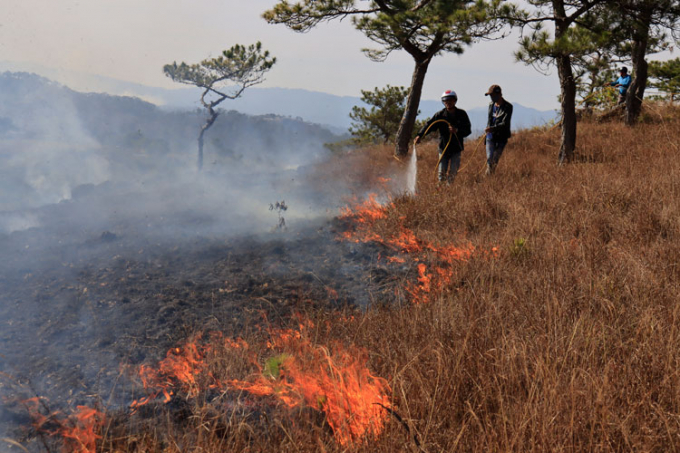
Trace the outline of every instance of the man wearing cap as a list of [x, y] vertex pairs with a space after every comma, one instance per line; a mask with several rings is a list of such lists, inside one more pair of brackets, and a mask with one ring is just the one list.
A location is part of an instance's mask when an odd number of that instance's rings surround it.
[[487, 160], [486, 174], [489, 175], [494, 173], [499, 160], [503, 152], [508, 140], [511, 136], [511, 119], [513, 111], [513, 106], [503, 98], [501, 86], [496, 85], [492, 85], [484, 95], [490, 96], [491, 102], [488, 108], [488, 115], [487, 126], [485, 130], [486, 135], [485, 139]]
[[618, 105], [625, 104], [627, 90], [631, 83], [631, 77], [628, 73], [627, 67], [621, 67], [620, 72], [620, 77], [616, 81], [612, 82], [607, 82], [604, 86], [611, 86], [615, 87], [619, 89], [619, 94]]
[[457, 174], [460, 165], [461, 153], [464, 148], [464, 138], [471, 134], [471, 123], [466, 112], [456, 107], [457, 101], [457, 94], [452, 90], [447, 90], [442, 94], [441, 99], [445, 108], [433, 115], [416, 135], [414, 144], [418, 144], [423, 136], [434, 130], [439, 131], [439, 153], [438, 178], [440, 182], [452, 182]]

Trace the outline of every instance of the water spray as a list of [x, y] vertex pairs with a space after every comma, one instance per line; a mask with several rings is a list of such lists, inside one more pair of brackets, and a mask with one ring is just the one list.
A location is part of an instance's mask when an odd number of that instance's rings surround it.
[[409, 162], [407, 170], [407, 188], [406, 192], [408, 195], [415, 196], [416, 192], [417, 176], [417, 151], [414, 143], [412, 153]]
[[[407, 175], [408, 189], [411, 194], [415, 194], [416, 179], [417, 173], [417, 168], [416, 147], [414, 143], [412, 156], [409, 165], [409, 171]], [[462, 149], [462, 145], [455, 132], [452, 131], [452, 135], [449, 135], [449, 139], [445, 147], [442, 151], [436, 164], [434, 170], [434, 177], [437, 178], [437, 171], [441, 161], [451, 142], [452, 136], [456, 136], [456, 140], [457, 140], [461, 149]], [[430, 124], [422, 135], [423, 136], [427, 135], [432, 126], [441, 122], [446, 123], [450, 128], [454, 127], [449, 122], [443, 119], [439, 119]]]

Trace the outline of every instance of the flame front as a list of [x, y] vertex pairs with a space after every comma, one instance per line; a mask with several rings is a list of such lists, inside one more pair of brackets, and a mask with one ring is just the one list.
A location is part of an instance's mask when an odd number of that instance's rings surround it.
[[229, 382], [231, 387], [243, 390], [254, 395], [274, 397], [290, 408], [302, 406], [312, 407], [325, 413], [327, 421], [339, 443], [345, 445], [362, 440], [370, 436], [376, 437], [383, 431], [388, 415], [384, 408], [389, 408], [390, 404], [388, 396], [391, 391], [386, 380], [372, 375], [366, 366], [367, 358], [366, 352], [357, 348], [345, 348], [336, 344], [332, 351], [324, 347], [312, 345], [308, 339], [299, 332], [281, 331], [273, 333], [270, 344], [272, 349], [282, 353], [277, 356], [281, 358], [275, 374], [270, 369], [265, 373], [261, 371], [250, 379], [245, 381], [233, 380]]
[[[371, 436], [378, 436], [384, 429], [388, 415], [390, 387], [385, 379], [372, 375], [366, 365], [368, 358], [364, 350], [354, 347], [343, 347], [337, 344], [330, 348], [313, 344], [306, 335], [306, 331], [313, 326], [312, 322], [302, 319], [297, 329], [269, 329], [267, 340], [255, 350], [266, 351], [268, 357], [252, 355], [249, 359], [255, 370], [247, 379], [218, 378], [210, 371], [208, 355], [220, 349], [210, 344], [200, 342], [200, 336], [180, 347], [171, 349], [164, 360], [156, 368], [141, 366], [138, 374], [150, 395], [132, 403], [133, 410], [162, 396], [162, 403], [170, 401], [173, 395], [181, 393], [188, 398], [196, 397], [201, 389], [199, 383], [210, 382], [209, 386], [224, 390], [241, 390], [251, 395], [271, 397], [289, 408], [310, 407], [324, 413], [337, 441], [343, 445], [358, 442]], [[219, 334], [214, 334], [212, 342], [219, 338], [226, 351], [250, 348], [244, 340], [223, 340]]]
[[199, 335], [196, 340], [191, 340], [181, 347], [171, 349], [167, 353], [165, 359], [160, 362], [158, 368], [154, 368], [144, 365], [139, 368], [138, 375], [145, 389], [153, 390], [152, 394], [139, 400], [132, 401], [131, 407], [135, 409], [150, 402], [162, 394], [164, 402], [169, 403], [176, 387], [191, 397], [195, 397], [198, 393], [196, 378], [206, 369], [205, 358], [206, 354], [210, 349], [210, 345], [198, 345]]
[[95, 452], [97, 440], [101, 438], [100, 432], [104, 421], [104, 415], [95, 409], [85, 406], [77, 406], [77, 412], [71, 417], [72, 425], [70, 428], [66, 426], [62, 427], [61, 436], [65, 439], [66, 451], [84, 453]]
[[[468, 243], [460, 247], [450, 246], [437, 246], [418, 237], [414, 231], [400, 224], [398, 233], [383, 235], [375, 232], [381, 229], [379, 223], [388, 220], [388, 211], [392, 204], [383, 206], [378, 203], [375, 196], [371, 196], [366, 201], [342, 209], [341, 220], [349, 221], [348, 230], [340, 234], [342, 240], [354, 242], [378, 242], [399, 253], [403, 253], [413, 257], [413, 261], [418, 263], [417, 268], [418, 272], [417, 283], [407, 283], [405, 288], [412, 302], [418, 304], [428, 302], [443, 292], [451, 283], [455, 276], [455, 263], [469, 260], [476, 251], [474, 246]], [[387, 261], [391, 263], [405, 263], [406, 259], [398, 257], [388, 257]], [[497, 248], [492, 248], [492, 255], [497, 256]], [[400, 218], [398, 222], [403, 222], [404, 218]], [[428, 269], [427, 261], [432, 269]]]
[[95, 409], [85, 406], [77, 406], [75, 413], [68, 417], [57, 411], [44, 416], [41, 412], [40, 407], [46, 407], [40, 398], [35, 397], [24, 402], [33, 421], [33, 427], [38, 431], [51, 436], [60, 436], [64, 441], [61, 451], [65, 453], [96, 453], [97, 440], [102, 438], [100, 432], [106, 418], [103, 413]]

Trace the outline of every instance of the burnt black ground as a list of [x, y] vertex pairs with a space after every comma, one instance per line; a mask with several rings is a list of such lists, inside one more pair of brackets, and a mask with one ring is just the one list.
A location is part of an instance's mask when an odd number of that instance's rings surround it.
[[285, 319], [293, 312], [320, 308], [332, 310], [348, 305], [361, 308], [373, 303], [391, 303], [394, 299], [394, 289], [407, 274], [408, 268], [386, 269], [378, 256], [390, 254], [377, 244], [353, 244], [336, 240], [341, 224], [334, 220], [319, 220], [301, 223], [287, 231], [224, 237], [216, 233], [174, 236], [154, 233], [173, 224], [193, 222], [197, 228], [211, 219], [183, 214], [146, 219], [142, 222], [121, 221], [104, 230], [97, 224], [75, 226], [67, 221], [70, 206], [52, 208], [50, 225], [0, 236], [0, 381], [0, 437], [23, 439], [29, 421], [19, 400], [34, 396], [46, 397], [51, 410], [69, 411], [78, 404], [126, 404], [130, 401], [106, 401], [115, 386], [122, 386], [120, 366], [158, 362], [168, 350], [195, 332], [217, 330], [236, 336], [249, 326], [249, 319], [263, 311], [272, 322]]

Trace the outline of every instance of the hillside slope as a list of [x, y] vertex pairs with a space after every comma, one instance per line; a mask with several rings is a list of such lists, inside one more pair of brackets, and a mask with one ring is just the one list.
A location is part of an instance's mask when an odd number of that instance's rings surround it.
[[[680, 435], [680, 266], [680, 163], [668, 154], [678, 152], [679, 109], [650, 104], [638, 126], [629, 128], [620, 123], [580, 123], [576, 161], [557, 167], [560, 133], [555, 127], [523, 131], [512, 138], [494, 177], [484, 176], [484, 151], [474, 143], [466, 149], [460, 174], [453, 184], [443, 187], [434, 182], [435, 143], [418, 148], [418, 188], [415, 196], [386, 193], [391, 179], [407, 168], [392, 158], [388, 146], [335, 157], [314, 169], [316, 180], [347, 179], [363, 189], [371, 184], [377, 196], [354, 203], [330, 224], [269, 241], [202, 241], [188, 250], [156, 248], [150, 259], [130, 258], [113, 267], [107, 261], [74, 264], [85, 267], [72, 285], [59, 276], [66, 270], [33, 277], [20, 269], [12, 273], [19, 292], [38, 305], [49, 291], [59, 291], [65, 305], [97, 304], [100, 313], [114, 313], [118, 304], [159, 312], [149, 326], [166, 335], [149, 337], [126, 324], [128, 334], [116, 339], [116, 328], [96, 329], [79, 317], [69, 327], [102, 338], [94, 346], [101, 356], [128, 353], [136, 371], [119, 375], [118, 407], [95, 405], [110, 394], [73, 396], [102, 412], [83, 412], [93, 421], [82, 427], [94, 451], [162, 452], [198, 449], [205, 452], [236, 451], [365, 452], [438, 451], [671, 451]], [[123, 252], [125, 240], [98, 245]], [[67, 427], [74, 422], [61, 412], [52, 418]], [[74, 361], [91, 346], [71, 346]], [[74, 436], [49, 439], [56, 448]], [[19, 413], [19, 403], [7, 407], [8, 416]], [[76, 373], [66, 377], [83, 383], [88, 379]], [[243, 309], [228, 312], [235, 299]], [[364, 293], [361, 307], [353, 296]], [[58, 387], [57, 376], [46, 382]]]

